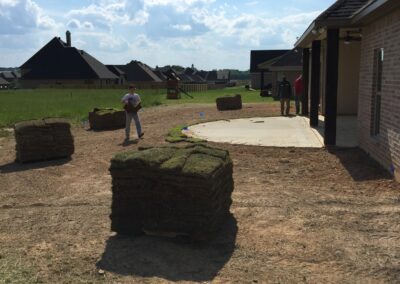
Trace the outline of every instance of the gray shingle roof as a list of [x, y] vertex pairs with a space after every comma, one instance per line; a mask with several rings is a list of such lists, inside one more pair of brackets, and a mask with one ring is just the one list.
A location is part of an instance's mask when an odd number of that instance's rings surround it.
[[16, 78], [16, 77], [13, 71], [3, 71], [1, 72], [0, 73], [1, 77], [2, 77], [7, 80], [12, 80]]
[[338, 0], [331, 6], [320, 15], [315, 21], [338, 20], [343, 20], [350, 19], [356, 15], [362, 10], [368, 6], [376, 0]]
[[302, 66], [302, 49], [298, 48], [299, 49], [294, 49], [288, 52], [282, 56], [275, 62], [271, 64], [271, 67], [283, 67], [292, 66], [290, 67], [297, 66]]
[[0, 77], [0, 85], [10, 85], [10, 83], [4, 79]]
[[161, 82], [162, 80], [154, 73], [150, 67], [143, 63], [135, 60], [125, 65], [116, 65], [116, 67], [122, 70], [126, 74], [126, 78], [128, 82]]
[[250, 59], [250, 72], [259, 72], [261, 71], [258, 66], [261, 63], [265, 62], [283, 55], [290, 50], [287, 49], [285, 50], [251, 50]]
[[69, 46], [59, 38], [55, 37], [21, 66], [21, 69], [25, 70], [25, 74], [23, 75], [23, 79], [76, 79], [80, 80], [91, 79], [115, 79], [119, 78], [111, 72], [99, 61], [84, 51]]

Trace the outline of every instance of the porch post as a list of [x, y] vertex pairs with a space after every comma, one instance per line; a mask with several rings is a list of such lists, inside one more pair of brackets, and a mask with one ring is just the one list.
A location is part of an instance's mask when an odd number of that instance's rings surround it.
[[327, 29], [327, 50], [326, 81], [325, 92], [326, 96], [325, 111], [325, 118], [324, 141], [324, 145], [336, 145], [336, 130], [337, 108], [338, 75], [339, 47], [339, 29]]
[[310, 66], [309, 61], [310, 55], [310, 51], [308, 48], [304, 48], [303, 51], [303, 68], [302, 72], [303, 84], [302, 103], [302, 107], [301, 112], [302, 110], [302, 115], [308, 115], [309, 111], [308, 105], [309, 101], [309, 70]]
[[318, 109], [319, 103], [320, 81], [320, 60], [321, 42], [318, 40], [312, 42], [312, 51], [311, 74], [311, 81], [310, 104], [310, 127], [318, 127]]
[[264, 72], [262, 69], [261, 73], [260, 84], [260, 90], [262, 91], [263, 90], [264, 82]]

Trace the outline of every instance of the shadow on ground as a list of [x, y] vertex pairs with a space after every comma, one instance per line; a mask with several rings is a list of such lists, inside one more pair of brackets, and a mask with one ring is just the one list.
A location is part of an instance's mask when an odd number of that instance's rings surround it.
[[98, 268], [121, 275], [144, 277], [157, 277], [172, 281], [212, 281], [222, 268], [230, 259], [234, 251], [237, 232], [237, 223], [235, 218], [231, 215], [218, 233], [215, 238], [206, 243], [196, 243], [184, 241], [177, 239], [146, 236], [135, 237], [117, 236], [110, 237], [107, 242], [106, 247], [101, 259], [97, 264]]
[[369, 156], [364, 151], [357, 147], [353, 148], [327, 147], [327, 150], [332, 154], [336, 156], [347, 171], [350, 174], [354, 181], [363, 181], [383, 179], [392, 179], [392, 176], [379, 164]]
[[31, 162], [22, 164], [17, 162], [12, 162], [4, 165], [0, 165], [0, 173], [8, 173], [24, 171], [35, 169], [44, 168], [52, 166], [57, 166], [65, 164], [71, 161], [73, 159], [69, 158], [64, 158], [60, 159], [57, 159], [42, 161]]

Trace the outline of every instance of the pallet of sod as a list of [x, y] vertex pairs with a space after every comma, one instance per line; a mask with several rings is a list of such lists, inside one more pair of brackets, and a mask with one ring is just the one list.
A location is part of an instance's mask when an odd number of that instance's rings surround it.
[[47, 118], [38, 120], [25, 121], [15, 124], [14, 129], [16, 144], [16, 160], [21, 163], [69, 157], [74, 153], [74, 144], [73, 137], [70, 130], [70, 124], [65, 119], [57, 118]]
[[157, 147], [116, 154], [111, 161], [112, 193], [111, 229], [117, 233], [133, 235], [145, 232], [153, 234], [185, 235], [196, 240], [206, 240], [212, 237], [226, 220], [229, 215], [229, 209], [232, 202], [231, 195], [233, 190], [232, 163], [228, 151], [212, 148], [200, 144], [181, 147]]

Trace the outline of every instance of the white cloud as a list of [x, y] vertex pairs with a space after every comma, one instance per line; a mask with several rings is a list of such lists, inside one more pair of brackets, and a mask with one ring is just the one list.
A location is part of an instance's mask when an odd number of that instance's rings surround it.
[[190, 8], [197, 5], [205, 5], [210, 4], [215, 2], [215, 0], [178, 0], [180, 1], [174, 0], [143, 0], [145, 8], [147, 8], [157, 6], [170, 6], [174, 7], [177, 11], [182, 12], [186, 11]]
[[172, 28], [182, 31], [191, 31], [192, 29], [193, 28], [189, 25], [173, 25]]
[[67, 23], [67, 27], [74, 29], [83, 29], [92, 30], [94, 29], [94, 25], [90, 22], [88, 21], [80, 22], [80, 21], [76, 19], [72, 19]]
[[[111, 0], [87, 1], [90, 5], [83, 6], [75, 5], [71, 11], [58, 11], [53, 3], [51, 12], [42, 9], [32, 0], [0, 0], [0, 54], [6, 51], [14, 61], [18, 53], [9, 47], [16, 47], [22, 55], [22, 48], [27, 48], [25, 42], [29, 41], [30, 52], [34, 53], [56, 35], [64, 38], [65, 30], [69, 29], [72, 33], [72, 45], [89, 53], [104, 63], [123, 64], [132, 60], [139, 60], [152, 66], [170, 64], [180, 64], [188, 67], [192, 62], [200, 68], [208, 69], [230, 67], [242, 69], [248, 68], [250, 49], [264, 49], [291, 48], [297, 37], [301, 35], [313, 19], [318, 16], [319, 12], [311, 12], [297, 8], [273, 8], [267, 7], [259, 11], [258, 7], [264, 7], [264, 2], [256, 0], [244, 1], [232, 1], [228, 6], [227, 1], [209, 0]], [[57, 15], [57, 23], [53, 19], [51, 15]]]
[[113, 24], [124, 25], [144, 25], [148, 20], [149, 15], [144, 9], [139, 9], [140, 5], [139, 6], [125, 0], [123, 1], [117, 1], [110, 0], [104, 1], [98, 4], [92, 4], [86, 7], [79, 9], [75, 9], [68, 12], [66, 16], [68, 18], [74, 18], [84, 22], [91, 22], [94, 27], [102, 29], [110, 29]]
[[54, 20], [49, 16], [34, 2], [30, 0], [0, 0], [0, 34], [26, 34], [30, 33], [36, 29], [54, 29], [58, 26]]
[[[247, 46], [259, 47], [272, 38], [277, 37], [289, 29], [292, 34], [298, 34], [303, 32], [304, 27], [316, 17], [320, 12], [303, 13], [292, 15], [280, 18], [273, 18], [263, 17], [262, 15], [256, 16], [248, 14], [241, 14], [235, 17], [231, 17], [227, 15], [225, 10], [211, 11], [204, 9], [199, 9], [195, 15], [193, 16], [194, 20], [207, 26], [212, 31], [222, 37], [232, 37], [237, 39], [239, 44]], [[281, 36], [284, 40], [284, 44], [290, 45], [294, 43], [296, 35], [288, 37], [286, 32], [285, 36]]]
[[10, 6], [14, 6], [18, 4], [18, 0], [0, 0], [0, 5], [1, 7]]

